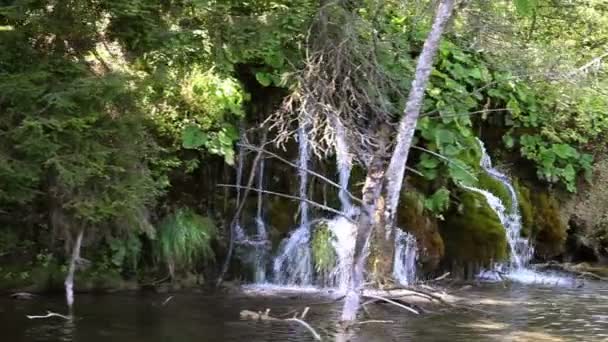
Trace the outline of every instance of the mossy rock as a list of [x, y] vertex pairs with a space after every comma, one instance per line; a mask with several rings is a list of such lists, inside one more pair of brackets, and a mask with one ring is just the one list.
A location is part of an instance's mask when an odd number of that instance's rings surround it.
[[446, 246], [446, 257], [449, 262], [463, 265], [470, 264], [489, 266], [494, 262], [501, 261], [507, 259], [508, 244], [505, 230], [496, 214], [487, 203], [485, 198], [479, 194], [465, 191], [460, 193], [460, 204], [458, 208], [451, 211], [447, 214], [445, 222], [441, 224], [440, 231]]
[[397, 225], [403, 228], [414, 236], [415, 236], [418, 244], [419, 252], [419, 261], [423, 272], [432, 272], [437, 268], [445, 252], [444, 242], [439, 232], [437, 219], [427, 213], [424, 208], [424, 196], [415, 190], [408, 186], [408, 190], [402, 193], [399, 208], [397, 214]]
[[520, 212], [522, 219], [522, 236], [526, 237], [531, 239], [535, 248], [535, 253], [537, 257], [547, 260], [560, 255], [564, 252], [566, 242], [568, 235], [568, 224], [563, 220], [562, 210], [556, 195], [545, 189], [536, 188], [517, 180], [514, 183], [518, 198]]
[[567, 225], [562, 221], [559, 204], [556, 198], [547, 192], [542, 192], [533, 194], [534, 222], [534, 243], [537, 256], [547, 259], [557, 256], [564, 252], [565, 243], [567, 238]]
[[508, 213], [512, 208], [512, 200], [511, 195], [508, 188], [501, 182], [491, 177], [487, 172], [483, 171], [478, 175], [478, 187], [482, 189], [486, 190], [490, 192], [499, 198], [505, 207]]
[[527, 237], [532, 236], [534, 227], [534, 210], [531, 198], [531, 193], [530, 188], [526, 186], [517, 179], [514, 179], [514, 187], [516, 191], [519, 207], [521, 217], [522, 229], [522, 236]]

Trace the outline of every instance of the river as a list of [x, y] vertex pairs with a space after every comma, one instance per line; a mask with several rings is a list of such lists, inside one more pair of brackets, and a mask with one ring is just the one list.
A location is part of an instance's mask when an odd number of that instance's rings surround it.
[[394, 320], [392, 324], [372, 323], [358, 326], [348, 340], [337, 336], [336, 322], [340, 313], [341, 303], [335, 302], [316, 293], [303, 293], [278, 296], [251, 295], [183, 293], [165, 294], [127, 293], [100, 295], [77, 295], [76, 300], [76, 318], [72, 323], [59, 318], [29, 320], [25, 316], [45, 314], [47, 310], [65, 313], [63, 297], [40, 297], [34, 300], [24, 301], [7, 298], [0, 299], [0, 313], [1, 341], [11, 342], [28, 341], [130, 342], [201, 341], [221, 342], [312, 341], [311, 334], [298, 324], [283, 322], [257, 322], [240, 320], [239, 313], [242, 309], [255, 310], [271, 309], [271, 314], [279, 315], [309, 305], [310, 311], [306, 319], [323, 337], [324, 341], [359, 341], [363, 342], [388, 341], [536, 341], [608, 341], [608, 286], [589, 282], [582, 288], [489, 285], [464, 289], [454, 293], [479, 310], [465, 312], [449, 308], [436, 308], [420, 316], [405, 312], [396, 307], [376, 304], [369, 306], [369, 312], [376, 320]]

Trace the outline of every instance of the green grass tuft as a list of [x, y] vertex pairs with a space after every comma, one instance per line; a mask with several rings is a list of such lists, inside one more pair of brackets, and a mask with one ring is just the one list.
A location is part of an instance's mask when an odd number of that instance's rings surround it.
[[211, 241], [217, 236], [217, 230], [215, 224], [212, 219], [196, 214], [193, 210], [186, 208], [180, 208], [172, 214], [168, 216], [159, 224], [156, 245], [157, 255], [160, 260], [166, 263], [171, 274], [177, 271], [189, 271], [200, 261], [214, 260], [215, 256], [211, 246]]

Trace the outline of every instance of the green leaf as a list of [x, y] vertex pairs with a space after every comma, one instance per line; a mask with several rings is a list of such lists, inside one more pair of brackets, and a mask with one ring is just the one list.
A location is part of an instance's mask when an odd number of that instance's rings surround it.
[[514, 147], [515, 141], [512, 135], [510, 134], [505, 134], [502, 139], [503, 141], [503, 142], [508, 149], [510, 149]]
[[438, 190], [432, 195], [424, 200], [424, 207], [429, 210], [435, 214], [439, 214], [446, 210], [449, 206], [449, 199], [450, 191], [443, 187]]
[[257, 72], [255, 75], [256, 79], [262, 86], [267, 87], [271, 85], [272, 83], [272, 77], [269, 73], [263, 72]]
[[454, 134], [451, 130], [445, 129], [438, 129], [435, 133], [435, 137], [438, 144], [438, 145], [445, 144], [451, 144], [455, 142], [456, 138]]
[[537, 5], [537, 0], [514, 0], [516, 9], [519, 15], [526, 16], [532, 16]]
[[419, 165], [426, 169], [433, 169], [437, 167], [440, 163], [440, 160], [437, 158], [428, 156], [427, 154], [423, 154], [421, 158]]
[[207, 142], [208, 138], [207, 134], [201, 131], [199, 127], [191, 125], [185, 128], [182, 133], [182, 146], [187, 149], [194, 149], [198, 148], [202, 146]]
[[577, 150], [571, 146], [567, 144], [554, 144], [552, 147], [553, 152], [560, 158], [563, 159], [567, 159], [571, 158], [576, 159], [580, 156]]

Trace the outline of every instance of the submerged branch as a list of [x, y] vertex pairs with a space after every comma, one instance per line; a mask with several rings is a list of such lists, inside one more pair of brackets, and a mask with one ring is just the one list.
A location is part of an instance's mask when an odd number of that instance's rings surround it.
[[44, 319], [53, 317], [57, 317], [62, 318], [66, 320], [71, 320], [73, 316], [69, 315], [63, 315], [58, 313], [52, 312], [47, 310], [47, 314], [45, 315], [27, 315], [26, 317], [29, 319]]
[[266, 190], [229, 184], [217, 184], [218, 187], [222, 187], [237, 188], [246, 189], [252, 191], [261, 192], [267, 194], [299, 201], [303, 201], [307, 203], [320, 209], [328, 211], [341, 216], [345, 218], [352, 223], [357, 223], [349, 217], [349, 215], [333, 208], [324, 205], [308, 199], [283, 193]]
[[307, 329], [312, 335], [315, 340], [321, 341], [321, 336], [317, 333], [315, 329], [306, 322], [304, 320], [309, 310], [309, 307], [306, 307], [303, 311], [299, 318], [297, 311], [292, 318], [279, 318], [270, 316], [270, 309], [266, 309], [264, 313], [260, 311], [256, 312], [249, 310], [241, 310], [240, 315], [241, 319], [244, 319], [260, 321], [274, 321], [295, 322], [301, 325]]
[[378, 296], [371, 294], [365, 294], [364, 297], [367, 297], [386, 302], [404, 309], [417, 315], [419, 315], [418, 311], [405, 305], [392, 300], [384, 297]]

